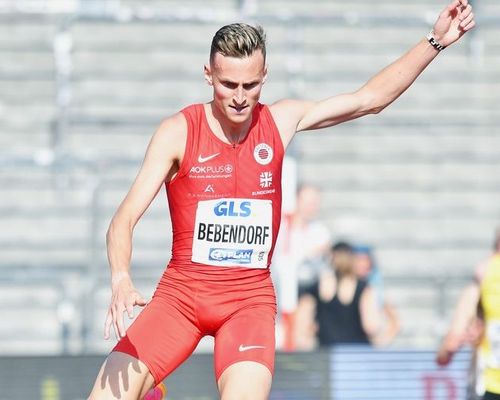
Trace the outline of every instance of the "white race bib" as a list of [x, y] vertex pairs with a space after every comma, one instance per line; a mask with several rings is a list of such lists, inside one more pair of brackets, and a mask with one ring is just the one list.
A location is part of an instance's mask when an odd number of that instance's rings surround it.
[[269, 254], [272, 244], [272, 200], [224, 198], [214, 200], [200, 201], [197, 206], [192, 252], [192, 261], [215, 266], [235, 266], [251, 268], [266, 268]]
[[492, 321], [488, 321], [487, 326], [486, 333], [488, 341], [490, 346], [491, 352], [487, 358], [487, 366], [494, 368], [500, 368], [500, 320], [494, 320]]

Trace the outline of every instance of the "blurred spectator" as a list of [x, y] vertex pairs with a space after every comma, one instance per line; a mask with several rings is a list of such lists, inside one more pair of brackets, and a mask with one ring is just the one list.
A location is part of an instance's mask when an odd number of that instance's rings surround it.
[[297, 349], [302, 350], [312, 349], [317, 344], [321, 346], [328, 346], [338, 344], [371, 344], [378, 333], [381, 323], [381, 319], [375, 296], [375, 292], [364, 280], [358, 279], [354, 271], [354, 254], [353, 249], [347, 242], [338, 242], [331, 249], [330, 268], [320, 274], [319, 279], [300, 299], [297, 312], [296, 337]]
[[471, 370], [472, 386], [471, 394], [468, 398], [479, 398], [484, 393], [483, 400], [500, 400], [500, 228], [498, 228], [495, 236], [493, 253], [487, 260], [476, 267], [476, 279], [461, 292], [450, 327], [438, 350], [436, 360], [441, 365], [445, 366], [451, 361], [453, 354], [463, 346], [469, 344], [475, 345], [476, 349]]
[[280, 315], [278, 326], [282, 333], [282, 344], [277, 343], [283, 350], [290, 351], [294, 350], [295, 346], [293, 339], [294, 321], [294, 316], [298, 303], [299, 293], [303, 288], [311, 285], [317, 278], [319, 271], [324, 264], [324, 258], [329, 246], [330, 234], [326, 225], [317, 219], [320, 205], [320, 193], [317, 188], [309, 184], [305, 184], [298, 188], [296, 211], [292, 214], [283, 218], [273, 260], [273, 276], [275, 280], [275, 284]]
[[382, 275], [375, 260], [371, 246], [361, 245], [354, 246], [354, 270], [358, 278], [365, 280], [374, 290], [377, 304], [384, 318], [384, 329], [373, 340], [373, 344], [377, 346], [387, 346], [394, 340], [400, 329], [400, 322], [395, 308], [389, 300], [385, 297], [384, 291]]

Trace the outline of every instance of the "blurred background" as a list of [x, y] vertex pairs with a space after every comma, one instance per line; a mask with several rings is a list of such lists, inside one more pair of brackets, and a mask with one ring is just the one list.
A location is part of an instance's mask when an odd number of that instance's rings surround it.
[[[0, 398], [78, 399], [86, 396], [105, 354], [114, 346], [101, 337], [110, 294], [104, 236], [111, 217], [136, 175], [149, 139], [161, 120], [190, 103], [211, 100], [211, 90], [203, 80], [203, 65], [207, 62], [211, 37], [220, 26], [239, 20], [263, 25], [267, 32], [269, 75], [261, 101], [269, 103], [285, 97], [317, 99], [359, 88], [368, 78], [424, 38], [447, 1], [427, 0], [184, 0], [0, 0]], [[347, 123], [328, 130], [301, 134], [293, 142], [288, 155], [296, 169], [296, 182], [309, 182], [322, 192], [318, 217], [330, 232], [330, 239], [371, 245], [384, 281], [384, 293], [397, 311], [400, 329], [387, 350], [373, 350], [361, 360], [410, 359], [408, 353], [423, 359], [407, 365], [428, 365], [423, 370], [433, 369], [433, 352], [446, 331], [459, 291], [473, 276], [475, 266], [490, 254], [495, 227], [500, 223], [500, 1], [476, 0], [474, 4], [478, 27], [456, 45], [444, 50], [411, 88], [382, 114]], [[312, 352], [280, 352], [273, 399], [423, 398], [426, 387], [436, 386], [435, 399], [463, 398], [463, 375], [420, 377], [416, 397], [335, 394], [335, 364], [356, 360], [357, 350], [321, 350], [313, 347]], [[149, 298], [170, 256], [171, 228], [164, 188], [136, 228], [132, 265], [133, 282]], [[201, 344], [196, 355], [172, 379], [171, 399], [215, 399], [209, 342]], [[466, 370], [468, 354], [463, 353], [456, 367], [456, 375]], [[457, 382], [456, 397], [451, 397], [448, 378]], [[193, 386], [193, 374], [201, 376]]]

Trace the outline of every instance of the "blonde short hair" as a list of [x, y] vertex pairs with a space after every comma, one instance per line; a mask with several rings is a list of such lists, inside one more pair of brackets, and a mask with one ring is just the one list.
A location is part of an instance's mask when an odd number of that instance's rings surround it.
[[240, 58], [249, 57], [257, 50], [261, 50], [265, 61], [266, 55], [266, 36], [262, 26], [252, 26], [245, 23], [236, 23], [224, 26], [217, 31], [213, 38], [210, 53], [210, 62], [212, 62], [217, 52], [225, 56]]

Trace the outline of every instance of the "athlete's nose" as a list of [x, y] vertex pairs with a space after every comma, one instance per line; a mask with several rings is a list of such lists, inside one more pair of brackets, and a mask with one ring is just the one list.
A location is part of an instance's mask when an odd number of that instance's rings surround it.
[[244, 105], [246, 102], [246, 97], [245, 90], [243, 89], [244, 88], [240, 86], [235, 90], [234, 101], [235, 103], [240, 106]]

